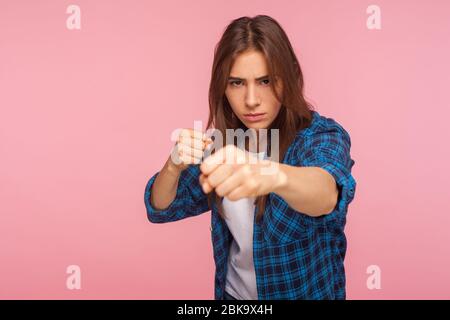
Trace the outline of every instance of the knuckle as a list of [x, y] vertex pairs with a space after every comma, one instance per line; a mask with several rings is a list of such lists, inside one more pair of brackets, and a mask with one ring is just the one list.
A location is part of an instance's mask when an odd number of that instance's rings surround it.
[[206, 180], [206, 181], [211, 187], [215, 188], [217, 185], [215, 181], [214, 177], [209, 176]]
[[246, 178], [246, 183], [247, 187], [251, 190], [255, 190], [257, 186], [257, 183], [255, 179], [253, 178], [248, 178], [247, 180]]
[[243, 166], [242, 164], [241, 170], [245, 177], [250, 177], [251, 175], [251, 169], [249, 165], [248, 164], [244, 164]]
[[214, 189], [216, 190], [215, 191], [217, 195], [221, 197], [224, 196], [223, 191], [223, 189], [219, 187], [218, 187]]

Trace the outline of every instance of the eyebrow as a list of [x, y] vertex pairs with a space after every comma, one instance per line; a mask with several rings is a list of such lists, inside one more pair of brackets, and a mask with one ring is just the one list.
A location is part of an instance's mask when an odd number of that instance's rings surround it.
[[[236, 77], [231, 76], [227, 79], [232, 80], [240, 80], [238, 81], [247, 80], [242, 78]], [[269, 77], [269, 75], [266, 75], [256, 78], [257, 81], [262, 80]]]

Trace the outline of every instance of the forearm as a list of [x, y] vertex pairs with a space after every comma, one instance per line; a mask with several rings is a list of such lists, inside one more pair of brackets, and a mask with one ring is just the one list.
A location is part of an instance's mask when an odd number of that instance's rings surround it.
[[326, 214], [331, 213], [337, 203], [338, 192], [334, 178], [326, 171], [319, 167], [300, 167], [283, 164], [279, 164], [279, 169], [277, 175], [277, 183], [275, 183], [272, 191], [281, 197], [287, 202], [289, 206], [298, 211], [314, 217], [320, 216]]
[[179, 180], [180, 175], [180, 171], [171, 165], [170, 159], [168, 159], [156, 178], [154, 183], [152, 187], [151, 197], [150, 202], [153, 207], [158, 210], [163, 210], [167, 208], [172, 202], [175, 199]]

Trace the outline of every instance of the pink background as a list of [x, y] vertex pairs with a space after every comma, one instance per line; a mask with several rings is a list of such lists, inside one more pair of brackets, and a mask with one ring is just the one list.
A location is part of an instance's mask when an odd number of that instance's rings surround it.
[[[213, 299], [214, 266], [209, 226], [210, 213], [168, 224], [152, 224], [147, 220], [143, 197], [145, 185], [167, 158], [171, 147], [170, 134], [177, 127], [192, 127], [194, 120], [206, 121], [208, 113], [207, 94], [214, 47], [227, 24], [233, 19], [245, 15], [267, 14], [277, 19], [286, 31], [296, 51], [304, 72], [307, 96], [321, 114], [335, 119], [347, 129], [352, 139], [353, 174], [358, 183], [355, 200], [350, 204], [346, 231], [349, 243], [346, 261], [348, 299], [450, 298], [450, 232], [448, 123], [450, 70], [450, 2], [446, 1], [248, 1], [123, 1], [11, 1], [0, 0], [0, 298], [61, 299]], [[81, 290], [66, 289], [66, 267], [73, 264], [81, 267]], [[380, 5], [382, 30], [368, 30], [366, 8], [371, 4]], [[71, 3], [81, 7], [81, 30], [68, 30], [66, 9]], [[366, 268], [377, 264], [381, 269], [381, 290], [368, 290]]]

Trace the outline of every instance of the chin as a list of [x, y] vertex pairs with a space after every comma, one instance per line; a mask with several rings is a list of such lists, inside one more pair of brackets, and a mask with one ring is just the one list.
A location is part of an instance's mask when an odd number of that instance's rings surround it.
[[257, 130], [259, 129], [263, 129], [267, 128], [266, 123], [264, 122], [260, 122], [262, 123], [251, 123], [247, 125], [246, 123], [246, 127], [249, 129], [253, 129]]

